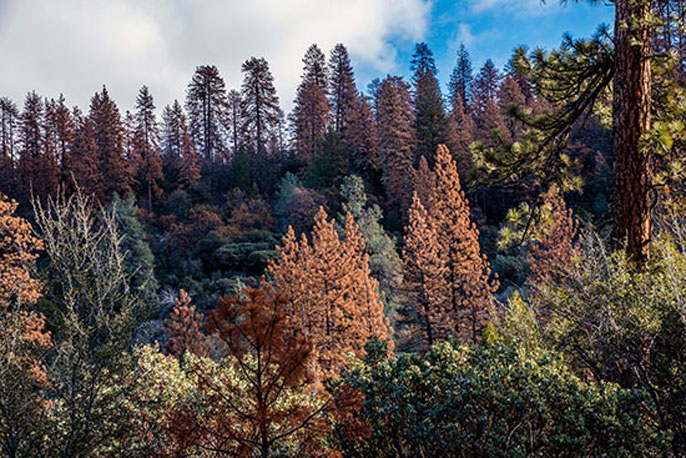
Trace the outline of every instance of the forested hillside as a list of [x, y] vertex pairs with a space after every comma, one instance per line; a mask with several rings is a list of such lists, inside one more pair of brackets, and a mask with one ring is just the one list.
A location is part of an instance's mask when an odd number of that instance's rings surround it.
[[106, 87], [97, 88], [88, 107], [72, 107], [63, 95], [29, 93], [22, 102], [0, 97], [0, 454], [10, 457], [419, 456], [685, 456], [686, 442], [686, 5], [680, 0], [614, 0], [615, 29], [601, 26], [592, 38], [564, 37], [556, 50], [516, 48], [503, 69], [490, 60], [475, 69], [466, 46], [459, 46], [451, 75], [439, 75], [428, 43], [417, 43], [408, 66], [412, 76], [383, 75], [361, 88], [344, 43], [325, 51], [315, 44], [303, 51], [301, 79], [290, 112], [284, 114], [268, 61], [252, 56], [241, 65], [242, 86], [230, 89], [215, 65], [198, 65], [178, 101], [157, 107], [153, 87], [141, 86], [132, 111], [123, 112]]

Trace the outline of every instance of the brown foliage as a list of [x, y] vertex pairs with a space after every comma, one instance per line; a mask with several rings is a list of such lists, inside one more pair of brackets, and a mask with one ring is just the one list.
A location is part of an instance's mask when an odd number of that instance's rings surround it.
[[370, 274], [367, 255], [364, 251], [364, 241], [353, 221], [352, 216], [348, 214], [342, 237], [337, 232], [332, 221], [328, 221], [326, 213], [321, 207], [315, 218], [311, 244], [304, 233], [300, 240], [296, 239], [295, 232], [290, 228], [280, 248], [281, 260], [270, 262], [269, 271], [274, 287], [288, 299], [287, 308], [292, 331], [303, 335], [312, 341], [322, 379], [327, 380], [337, 375], [340, 366], [348, 362], [347, 353], [351, 352], [358, 357], [364, 355], [364, 345], [374, 335], [388, 340], [389, 332], [388, 322], [383, 315], [383, 306], [379, 296], [378, 283]]
[[41, 295], [40, 291], [41, 287], [40, 281], [30, 277], [30, 267], [38, 257], [36, 251], [43, 248], [42, 242], [33, 235], [30, 224], [24, 219], [13, 215], [18, 205], [16, 201], [8, 200], [5, 195], [0, 193], [0, 302], [7, 308], [11, 302], [17, 302], [20, 306], [24, 303], [34, 303]]
[[573, 218], [572, 210], [567, 208], [563, 199], [555, 189], [551, 187], [543, 196], [543, 208], [548, 223], [541, 233], [538, 242], [529, 242], [529, 251], [525, 259], [530, 266], [531, 280], [534, 285], [544, 278], [554, 277], [559, 268], [571, 259], [575, 249], [573, 242], [578, 230], [578, 222]]
[[[227, 353], [225, 360], [233, 364], [236, 376], [222, 375], [215, 370], [208, 370], [197, 360], [190, 368], [198, 378], [198, 401], [201, 405], [194, 409], [180, 408], [172, 413], [170, 424], [177, 443], [183, 448], [197, 448], [215, 456], [262, 457], [274, 456], [278, 448], [288, 441], [288, 447], [300, 456], [322, 456], [319, 450], [319, 438], [326, 430], [326, 424], [320, 415], [327, 403], [317, 406], [304, 399], [315, 394], [307, 387], [309, 378], [308, 369], [313, 347], [300, 335], [294, 335], [288, 331], [288, 318], [285, 313], [286, 299], [265, 284], [262, 288], [245, 288], [240, 295], [220, 298], [218, 307], [208, 318], [205, 330], [215, 336], [225, 346]], [[304, 398], [288, 398], [298, 391]]]
[[205, 336], [201, 330], [203, 317], [201, 313], [196, 313], [196, 309], [195, 305], [191, 305], [191, 298], [185, 290], [181, 289], [174, 308], [169, 318], [165, 320], [163, 330], [169, 337], [166, 345], [168, 352], [178, 358], [182, 358], [185, 353], [191, 353], [197, 356], [207, 356], [208, 350], [205, 341]]
[[445, 326], [451, 320], [446, 315], [445, 305], [447, 300], [448, 292], [444, 279], [447, 272], [446, 261], [441, 256], [441, 247], [438, 242], [438, 237], [432, 220], [429, 216], [416, 191], [409, 212], [409, 223], [406, 230], [405, 245], [403, 252], [405, 271], [404, 280], [412, 301], [418, 306], [417, 316], [409, 316], [415, 323], [409, 327], [409, 335], [402, 336], [403, 340], [409, 340], [408, 344], [413, 345], [412, 340], [420, 339], [431, 345], [437, 339], [447, 337]]
[[[436, 334], [440, 339], [452, 334], [467, 339], [477, 339], [486, 324], [491, 295], [497, 289], [497, 281], [489, 279], [491, 272], [486, 257], [481, 252], [479, 242], [479, 231], [470, 219], [470, 211], [468, 202], [461, 187], [456, 164], [445, 145], [440, 145], [437, 150], [434, 167], [431, 174], [424, 165], [420, 174], [423, 178], [419, 190], [426, 194], [426, 203], [422, 202], [418, 195], [413, 204], [413, 219], [406, 231], [407, 244], [405, 260], [410, 282], [407, 286], [418, 295], [420, 309], [418, 313], [424, 323], [432, 317], [439, 325]], [[445, 300], [441, 299], [445, 292]]]

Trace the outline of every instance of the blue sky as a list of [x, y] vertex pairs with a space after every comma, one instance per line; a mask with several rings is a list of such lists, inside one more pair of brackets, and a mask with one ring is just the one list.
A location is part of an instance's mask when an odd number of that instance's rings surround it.
[[[563, 33], [568, 32], [577, 37], [585, 37], [593, 34], [601, 23], [612, 24], [614, 13], [612, 6], [601, 3], [571, 3], [563, 5], [553, 0], [544, 5], [538, 0], [439, 0], [432, 3], [429, 25], [424, 36], [436, 59], [439, 80], [445, 89], [454, 65], [460, 43], [464, 43], [472, 58], [475, 74], [487, 59], [491, 58], [501, 70], [510, 58], [514, 47], [525, 44], [531, 51], [536, 48], [553, 49], [560, 44]], [[398, 51], [396, 73], [410, 76], [409, 64], [414, 44], [400, 39], [393, 44]], [[359, 82], [361, 87], [379, 74], [378, 70], [362, 63], [358, 63]]]
[[532, 49], [539, 46], [550, 49], [558, 45], [564, 31], [580, 37], [591, 35], [600, 23], [611, 23], [613, 12], [610, 6], [581, 3], [562, 6], [555, 0], [543, 4], [538, 0], [122, 0], [0, 0], [0, 55], [7, 64], [0, 73], [0, 96], [9, 96], [20, 104], [28, 91], [35, 90], [45, 97], [56, 97], [62, 92], [70, 104], [87, 108], [91, 95], [105, 84], [123, 111], [133, 107], [136, 94], [142, 84], [148, 85], [160, 109], [177, 98], [183, 101], [186, 87], [196, 66], [206, 64], [217, 65], [229, 88], [239, 88], [242, 80], [241, 63], [251, 56], [263, 56], [269, 61], [283, 109], [290, 110], [302, 69], [301, 58], [308, 46], [315, 42], [327, 53], [338, 42], [345, 43], [351, 54], [360, 88], [365, 89], [368, 82], [387, 73], [407, 75], [414, 42], [427, 41], [436, 56], [441, 84], [447, 83], [460, 41], [465, 42], [473, 59], [476, 71], [489, 56], [502, 68], [515, 45], [526, 44]]

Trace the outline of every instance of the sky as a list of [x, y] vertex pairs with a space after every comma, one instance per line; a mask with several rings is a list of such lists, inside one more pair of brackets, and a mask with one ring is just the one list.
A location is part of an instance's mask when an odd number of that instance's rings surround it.
[[517, 44], [551, 49], [557, 46], [566, 31], [580, 38], [592, 34], [600, 23], [612, 24], [612, 6], [572, 2], [563, 6], [554, 0], [432, 0], [0, 0], [0, 96], [8, 96], [21, 106], [26, 93], [32, 90], [46, 97], [65, 96], [69, 105], [77, 105], [86, 111], [93, 94], [105, 84], [122, 111], [133, 108], [137, 91], [143, 84], [148, 85], [159, 109], [176, 98], [183, 102], [187, 85], [196, 66], [212, 63], [218, 67], [229, 88], [239, 88], [242, 80], [241, 63], [251, 56], [263, 56], [269, 61], [283, 109], [289, 111], [302, 70], [301, 58], [310, 44], [317, 43], [326, 54], [338, 42], [344, 43], [350, 52], [359, 86], [363, 90], [371, 79], [389, 74], [408, 76], [413, 44], [424, 40], [433, 51], [439, 72], [437, 76], [444, 86], [448, 81], [460, 43], [467, 45], [476, 71], [489, 57], [502, 69]]

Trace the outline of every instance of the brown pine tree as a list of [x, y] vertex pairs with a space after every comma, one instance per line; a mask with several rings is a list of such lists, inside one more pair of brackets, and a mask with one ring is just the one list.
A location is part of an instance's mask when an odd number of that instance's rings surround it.
[[454, 134], [455, 142], [455, 146], [452, 152], [455, 159], [462, 178], [464, 179], [468, 170], [472, 169], [473, 163], [470, 152], [470, 146], [475, 141], [476, 127], [473, 120], [466, 111], [464, 102], [461, 98], [460, 91], [456, 90], [453, 97], [451, 105], [452, 105], [450, 116], [450, 120]]
[[481, 253], [479, 242], [479, 231], [471, 220], [469, 204], [461, 188], [459, 177], [455, 162], [447, 148], [441, 144], [437, 150], [434, 168], [435, 186], [429, 198], [427, 208], [441, 246], [441, 258], [445, 261], [447, 268], [446, 278], [449, 285], [448, 305], [454, 324], [454, 332], [462, 338], [477, 339], [486, 324], [489, 306], [492, 300], [492, 294], [497, 288], [497, 281], [490, 279], [491, 273], [486, 256]]
[[403, 250], [404, 270], [404, 283], [409, 295], [411, 309], [404, 314], [409, 322], [408, 335], [402, 335], [402, 340], [407, 340], [409, 345], [414, 346], [414, 341], [419, 340], [431, 346], [436, 340], [448, 337], [451, 331], [451, 315], [447, 313], [446, 307], [450, 291], [446, 281], [447, 268], [445, 259], [441, 257], [441, 248], [438, 234], [433, 226], [433, 222], [415, 191], [409, 211], [409, 223], [405, 230], [405, 246]]
[[326, 96], [326, 88], [327, 78], [324, 55], [316, 45], [312, 45], [307, 51], [303, 59], [304, 65], [302, 81], [297, 91], [293, 111], [290, 117], [293, 128], [295, 149], [299, 157], [307, 162], [315, 155], [318, 140], [324, 136], [330, 117], [329, 106]]
[[358, 94], [351, 110], [343, 131], [342, 140], [347, 152], [352, 166], [357, 174], [370, 178], [378, 173], [379, 168], [378, 149], [378, 134], [372, 108], [364, 95]]
[[200, 157], [190, 135], [184, 110], [176, 99], [171, 106], [166, 106], [162, 114], [163, 125], [161, 142], [162, 146], [162, 164], [165, 180], [175, 188], [189, 189], [199, 181], [201, 176], [200, 165]]
[[563, 198], [555, 188], [551, 187], [544, 195], [541, 209], [544, 219], [538, 240], [530, 242], [526, 260], [530, 267], [531, 281], [534, 286], [544, 278], [556, 278], [556, 272], [559, 272], [559, 267], [570, 261], [574, 253], [575, 248], [573, 243], [578, 231], [578, 223], [573, 217], [572, 210], [567, 208]]
[[98, 184], [103, 178], [103, 173], [99, 166], [92, 118], [83, 115], [78, 109], [74, 109], [73, 116], [75, 127], [74, 142], [71, 148], [64, 157], [63, 170], [66, 188], [71, 192], [75, 191], [75, 186], [80, 187], [85, 193], [91, 193], [95, 191]]
[[191, 298], [185, 290], [181, 289], [179, 292], [179, 297], [175, 299], [176, 305], [169, 317], [164, 322], [163, 332], [168, 336], [166, 347], [168, 352], [181, 360], [184, 354], [189, 353], [199, 356], [206, 356], [208, 351], [205, 341], [205, 336], [202, 330], [203, 314], [196, 312], [196, 306], [191, 304]]
[[190, 450], [211, 451], [211, 456], [252, 457], [258, 456], [265, 458], [285, 453], [289, 456], [326, 456], [320, 441], [328, 428], [322, 414], [328, 403], [325, 399], [319, 400], [310, 384], [309, 362], [312, 356], [312, 347], [302, 335], [293, 335], [289, 330], [289, 320], [285, 312], [286, 299], [267, 285], [257, 288], [244, 288], [240, 295], [220, 298], [217, 309], [208, 317], [206, 331], [215, 336], [226, 350], [226, 354], [220, 363], [209, 364], [202, 360], [191, 360], [190, 371], [197, 380], [197, 396], [171, 411], [169, 424], [172, 436], [178, 445], [178, 456], [186, 456]]
[[387, 76], [381, 83], [377, 108], [377, 123], [379, 135], [379, 144], [378, 151], [379, 163], [382, 173], [382, 180], [388, 200], [388, 208], [394, 208], [403, 216], [408, 208], [412, 190], [412, 168], [416, 141], [414, 125], [414, 116], [411, 97], [408, 84], [399, 77]]
[[103, 86], [102, 92], [95, 94], [91, 100], [89, 117], [91, 122], [93, 139], [95, 150], [95, 162], [99, 177], [90, 189], [100, 201], [108, 201], [114, 191], [122, 195], [131, 191], [132, 176], [130, 164], [127, 160], [124, 145], [124, 130], [119, 110], [114, 102], [110, 97], [107, 89]]
[[288, 299], [287, 309], [293, 331], [312, 341], [321, 378], [326, 381], [337, 375], [340, 367], [348, 362], [347, 353], [351, 352], [358, 356], [364, 355], [364, 344], [375, 335], [384, 340], [389, 338], [388, 320], [383, 317], [383, 305], [379, 297], [378, 283], [370, 274], [368, 256], [364, 251], [364, 241], [349, 213], [340, 238], [333, 221], [328, 220], [325, 211], [321, 207], [315, 218], [311, 244], [303, 233], [301, 240], [296, 239], [295, 232], [290, 227], [279, 250], [282, 256], [279, 260], [270, 262], [268, 269], [274, 287]]
[[32, 195], [42, 199], [56, 192], [58, 181], [58, 168], [54, 146], [51, 142], [46, 142], [45, 127], [45, 106], [42, 99], [34, 92], [30, 92], [26, 97], [23, 111], [20, 118], [19, 137], [20, 150], [17, 167], [22, 198], [26, 201], [30, 200]]
[[346, 137], [345, 130], [349, 120], [357, 95], [357, 91], [354, 80], [354, 75], [347, 49], [343, 44], [339, 43], [331, 50], [328, 63], [329, 71], [329, 101], [331, 109], [333, 127], [336, 132], [340, 133], [345, 142]]
[[65, 165], [66, 159], [70, 154], [75, 141], [76, 126], [70, 110], [66, 105], [64, 96], [61, 94], [57, 101], [52, 99], [46, 103], [45, 129], [46, 141], [50, 146], [49, 148], [55, 152], [56, 161], [59, 167], [59, 181], [63, 183], [68, 183], [71, 179]]

